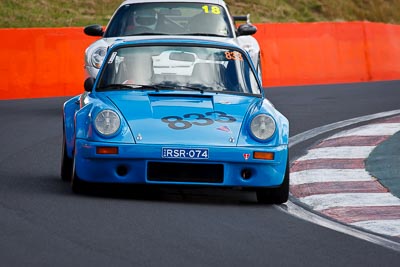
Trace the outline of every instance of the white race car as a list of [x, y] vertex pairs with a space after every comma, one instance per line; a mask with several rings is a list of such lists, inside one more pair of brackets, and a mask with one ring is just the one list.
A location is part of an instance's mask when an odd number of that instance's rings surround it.
[[[135, 40], [138, 36], [149, 35], [165, 35], [168, 37], [180, 35], [189, 36], [206, 36], [215, 38], [215, 40], [228, 39], [224, 41], [230, 41], [234, 40], [239, 46], [248, 52], [261, 79], [261, 71], [260, 48], [258, 42], [252, 35], [258, 30], [249, 20], [249, 15], [245, 16], [231, 16], [225, 2], [221, 0], [202, 0], [198, 1], [188, 0], [176, 0], [172, 1], [162, 0], [126, 0], [116, 10], [110, 20], [105, 30], [101, 25], [96, 24], [85, 27], [84, 32], [90, 36], [100, 36], [101, 38], [90, 45], [85, 52], [85, 67], [86, 77], [96, 77], [106, 54], [108, 47], [117, 41], [125, 40], [130, 41]], [[246, 21], [246, 23], [240, 25], [236, 28], [235, 21]]]

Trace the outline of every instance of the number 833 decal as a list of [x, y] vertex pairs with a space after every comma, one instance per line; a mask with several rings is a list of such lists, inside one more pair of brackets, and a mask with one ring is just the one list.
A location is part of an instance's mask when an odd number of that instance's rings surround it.
[[[183, 115], [183, 117], [177, 116], [168, 116], [161, 119], [164, 123], [168, 124], [168, 127], [175, 130], [183, 130], [192, 127], [192, 125], [201, 126], [205, 126], [213, 124], [214, 122], [227, 123], [232, 123], [236, 121], [234, 117], [226, 114], [226, 113], [218, 111], [214, 111], [212, 112], [208, 112], [204, 114], [195, 113], [191, 113]], [[209, 118], [214, 115], [216, 115], [216, 119]], [[184, 119], [190, 119], [191, 121], [186, 120]]]

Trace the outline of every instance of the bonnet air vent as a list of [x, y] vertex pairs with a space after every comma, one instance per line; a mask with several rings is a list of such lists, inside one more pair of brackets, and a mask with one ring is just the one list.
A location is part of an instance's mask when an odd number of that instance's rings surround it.
[[153, 97], [164, 98], [162, 97], [169, 98], [196, 98], [207, 99], [211, 99], [214, 97], [206, 95], [201, 95], [183, 94], [148, 94], [149, 97]]

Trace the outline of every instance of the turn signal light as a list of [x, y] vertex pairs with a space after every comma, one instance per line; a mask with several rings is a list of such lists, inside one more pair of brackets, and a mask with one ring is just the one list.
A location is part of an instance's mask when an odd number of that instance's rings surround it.
[[118, 147], [96, 147], [96, 153], [99, 154], [118, 154]]
[[255, 159], [270, 160], [274, 160], [274, 153], [272, 152], [254, 152], [253, 154], [253, 158]]

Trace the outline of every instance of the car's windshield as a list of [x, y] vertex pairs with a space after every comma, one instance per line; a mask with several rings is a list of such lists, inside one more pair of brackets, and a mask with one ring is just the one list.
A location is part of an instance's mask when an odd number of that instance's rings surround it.
[[185, 45], [157, 45], [153, 46], [148, 45], [144, 46], [125, 46], [110, 52], [100, 75], [96, 91], [115, 90], [154, 89], [159, 90], [167, 89], [230, 92], [257, 94], [261, 93], [259, 85], [255, 76], [245, 55], [238, 51], [232, 49], [212, 47]]
[[107, 27], [104, 37], [115, 37], [154, 34], [175, 34], [198, 35], [229, 37], [233, 37], [233, 33], [230, 24], [229, 18], [223, 7], [218, 5], [213, 5], [202, 3], [176, 3], [172, 2], [168, 3], [159, 3], [148, 3], [130, 4], [122, 6], [115, 14]]

